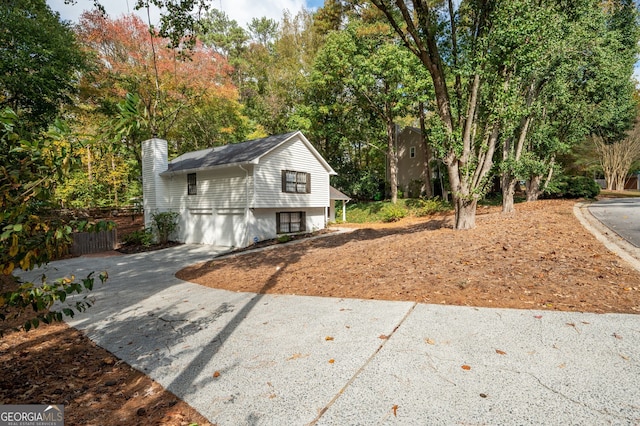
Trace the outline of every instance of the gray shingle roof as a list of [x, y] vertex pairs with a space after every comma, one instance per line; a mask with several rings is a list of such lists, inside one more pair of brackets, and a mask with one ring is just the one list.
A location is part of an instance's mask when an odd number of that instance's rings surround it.
[[161, 174], [190, 170], [203, 169], [226, 165], [248, 163], [260, 157], [290, 138], [298, 132], [291, 132], [286, 134], [270, 136], [265, 138], [252, 140], [240, 143], [227, 145], [186, 153], [176, 158], [169, 162], [167, 171]]
[[351, 198], [332, 186], [329, 187], [330, 191], [330, 200], [347, 200], [345, 201], [351, 200]]

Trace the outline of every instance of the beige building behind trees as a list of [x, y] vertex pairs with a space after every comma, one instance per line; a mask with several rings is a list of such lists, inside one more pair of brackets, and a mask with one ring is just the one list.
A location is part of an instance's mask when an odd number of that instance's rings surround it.
[[[398, 186], [402, 194], [406, 198], [443, 196], [443, 185], [439, 177], [438, 168], [434, 166], [434, 159], [429, 148], [423, 139], [420, 129], [408, 126], [401, 130], [397, 127], [396, 138], [396, 147], [398, 171]], [[391, 181], [387, 175], [387, 182]]]

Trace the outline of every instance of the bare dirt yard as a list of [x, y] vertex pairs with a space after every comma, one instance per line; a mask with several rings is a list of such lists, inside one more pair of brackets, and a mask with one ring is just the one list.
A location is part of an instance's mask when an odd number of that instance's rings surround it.
[[[574, 201], [548, 200], [518, 205], [516, 214], [503, 216], [496, 207], [479, 208], [476, 230], [452, 231], [452, 215], [411, 218], [396, 223], [355, 226], [353, 232], [276, 246], [264, 251], [245, 253], [192, 266], [177, 273], [178, 277], [207, 286], [238, 291], [411, 301], [476, 306], [599, 312], [640, 313], [640, 274], [608, 250], [583, 228], [573, 214]], [[211, 424], [177, 397], [64, 324], [55, 324], [28, 332], [10, 332], [0, 339], [0, 404], [65, 403], [65, 420], [68, 425], [207, 425]]]

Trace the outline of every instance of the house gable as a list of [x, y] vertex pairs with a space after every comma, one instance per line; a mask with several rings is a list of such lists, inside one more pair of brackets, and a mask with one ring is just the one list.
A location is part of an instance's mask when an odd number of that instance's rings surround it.
[[[328, 164], [324, 161], [303, 136], [298, 134], [260, 158], [254, 170], [254, 199], [251, 207], [258, 208], [326, 207], [329, 205], [329, 173], [335, 173]], [[307, 191], [287, 191], [283, 181], [283, 172], [295, 172], [301, 175], [307, 175], [309, 180]]]

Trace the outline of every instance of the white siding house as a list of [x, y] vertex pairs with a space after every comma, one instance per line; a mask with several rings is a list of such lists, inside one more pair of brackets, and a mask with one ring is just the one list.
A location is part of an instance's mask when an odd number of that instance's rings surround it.
[[155, 212], [172, 211], [179, 213], [179, 230], [173, 238], [180, 242], [243, 247], [258, 241], [274, 238], [281, 234], [314, 231], [325, 227], [330, 199], [329, 176], [336, 174], [300, 131], [183, 154], [171, 161], [167, 162], [167, 142], [158, 138], [142, 142], [143, 190], [145, 225], [149, 227]]

